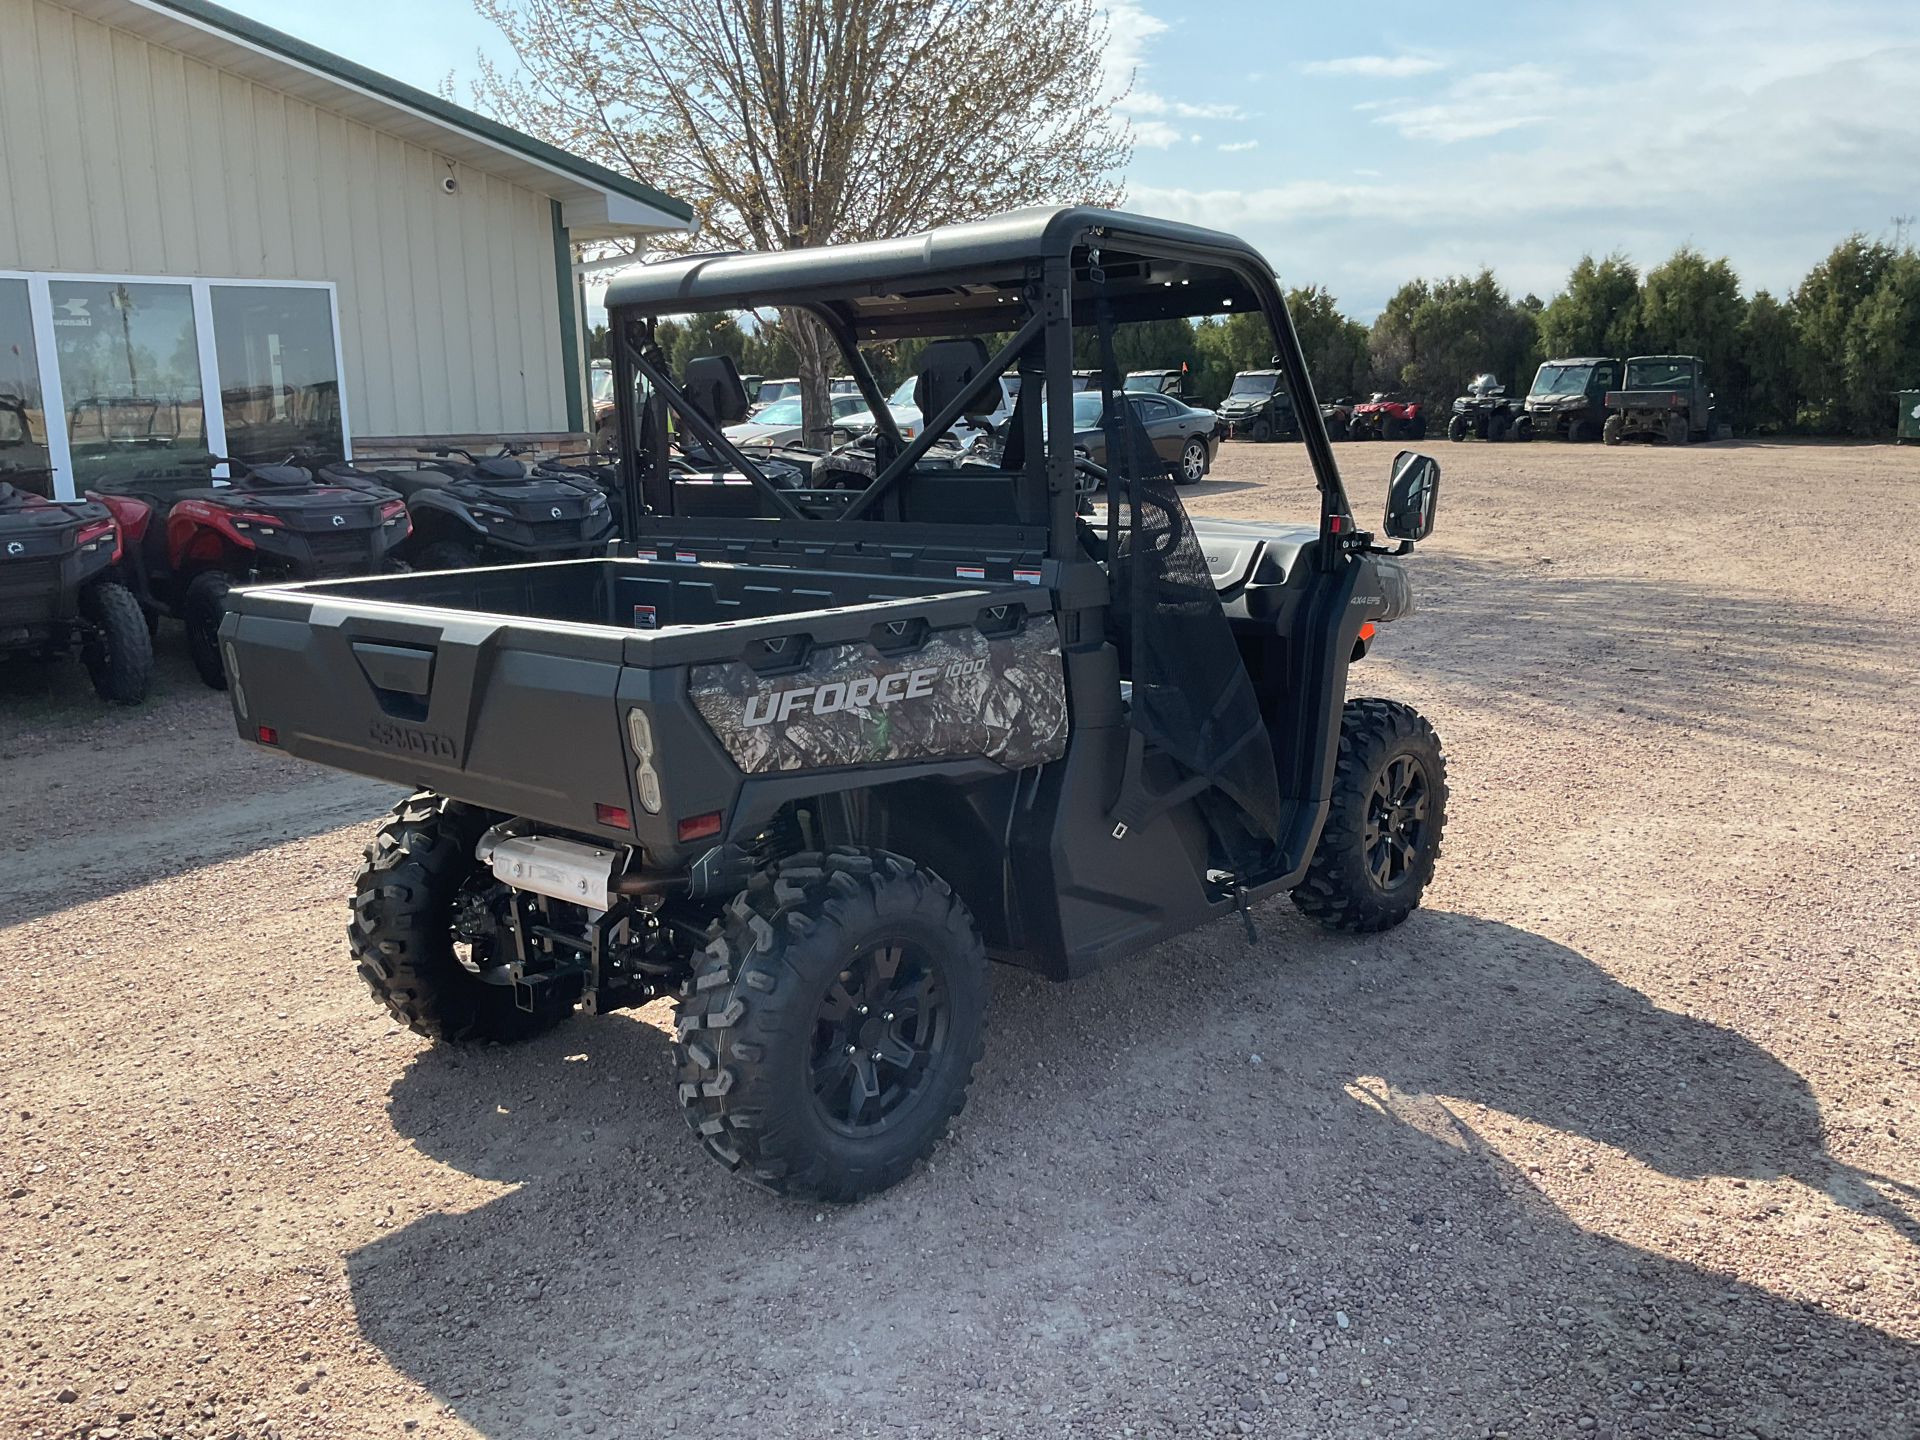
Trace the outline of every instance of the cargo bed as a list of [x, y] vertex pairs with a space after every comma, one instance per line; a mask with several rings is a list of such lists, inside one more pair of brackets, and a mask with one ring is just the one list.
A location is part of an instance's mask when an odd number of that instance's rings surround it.
[[[873, 717], [938, 667], [941, 677], [965, 664], [999, 675], [1010, 660], [1059, 672], [1058, 640], [1037, 560], [1017, 582], [1009, 559], [1001, 581], [705, 561], [688, 558], [594, 559], [263, 587], [233, 592], [221, 634], [242, 738], [316, 763], [425, 789], [586, 835], [632, 844], [670, 861], [684, 845], [673, 817], [735, 816], [747, 774], [848, 764], [913, 766], [963, 759], [974, 768], [1031, 763], [1030, 734], [962, 734], [930, 724], [873, 737]], [[870, 671], [873, 693], [857, 716], [850, 708], [815, 727], [814, 746], [768, 753], [762, 736], [728, 732], [722, 714], [753, 718], [789, 691], [853, 684]], [[649, 812], [636, 788], [637, 753], [628, 710], [645, 712], [665, 802]]]

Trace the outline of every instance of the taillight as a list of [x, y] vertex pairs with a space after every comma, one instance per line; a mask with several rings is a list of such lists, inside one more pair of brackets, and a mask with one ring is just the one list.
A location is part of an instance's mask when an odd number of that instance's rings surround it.
[[624, 829], [631, 829], [631, 816], [626, 808], [598, 801], [595, 806], [596, 820], [600, 825]]
[[269, 726], [262, 725], [256, 728], [259, 742], [266, 745], [279, 746], [277, 728]]
[[686, 842], [719, 834], [722, 828], [723, 812], [711, 812], [678, 821], [677, 833], [679, 841]]
[[404, 502], [396, 501], [382, 505], [380, 513], [382, 526], [399, 526], [399, 534], [403, 537], [411, 532], [410, 519]]

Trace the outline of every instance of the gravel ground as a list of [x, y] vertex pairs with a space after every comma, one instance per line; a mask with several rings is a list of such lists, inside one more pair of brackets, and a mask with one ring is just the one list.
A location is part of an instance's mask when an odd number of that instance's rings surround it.
[[[971, 1106], [928, 1166], [890, 1194], [852, 1209], [796, 1208], [733, 1183], [696, 1153], [670, 1098], [664, 1009], [573, 1021], [527, 1048], [436, 1052], [386, 1022], [348, 969], [342, 895], [384, 791], [240, 748], [220, 698], [194, 690], [169, 627], [161, 696], [140, 714], [101, 716], [70, 677], [0, 666], [0, 934], [14, 979], [0, 999], [0, 1429], [25, 1436], [950, 1436], [1914, 1437], [1920, 1434], [1920, 1289], [1916, 1289], [1916, 707], [1920, 452], [1738, 444], [1684, 451], [1444, 445], [1440, 531], [1412, 562], [1420, 613], [1387, 629], [1352, 687], [1417, 703], [1445, 737], [1454, 792], [1445, 855], [1425, 909], [1387, 936], [1332, 938], [1269, 902], [1251, 948], [1231, 921], [1064, 987], [1002, 971]], [[1299, 447], [1236, 445], [1189, 503], [1205, 513], [1297, 517], [1308, 499]], [[1386, 447], [1340, 447], [1370, 514], [1384, 486]]]

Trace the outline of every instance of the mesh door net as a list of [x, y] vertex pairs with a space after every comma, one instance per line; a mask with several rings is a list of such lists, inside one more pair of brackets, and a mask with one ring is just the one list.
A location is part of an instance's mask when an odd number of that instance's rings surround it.
[[[1243, 875], [1259, 867], [1279, 833], [1278, 781], [1270, 742], [1259, 703], [1168, 466], [1158, 461], [1143, 431], [1123, 438], [1120, 467], [1145, 472], [1126, 486], [1135, 498], [1131, 525], [1121, 532], [1112, 585], [1117, 638], [1131, 664], [1131, 724], [1148, 746], [1167, 755], [1194, 778], [1158, 796], [1132, 785], [1124, 789], [1113, 816], [1131, 826], [1187, 793], [1198, 793], [1210, 827], [1237, 872]], [[1224, 806], [1204, 791], [1207, 784], [1232, 804]], [[1119, 428], [1139, 428], [1130, 413]]]

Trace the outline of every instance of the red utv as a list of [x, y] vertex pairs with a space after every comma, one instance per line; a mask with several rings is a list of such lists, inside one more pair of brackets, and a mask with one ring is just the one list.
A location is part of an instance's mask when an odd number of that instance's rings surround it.
[[152, 653], [148, 626], [134, 597], [113, 578], [113, 567], [122, 555], [121, 535], [110, 510], [93, 501], [58, 501], [0, 482], [0, 654], [26, 652], [50, 657], [77, 650], [101, 699], [114, 704], [137, 705], [145, 699], [151, 681]]
[[212, 478], [203, 467], [188, 467], [118, 478], [89, 493], [112, 510], [126, 538], [122, 570], [143, 609], [183, 620], [195, 669], [210, 687], [226, 688], [217, 635], [228, 591], [233, 585], [353, 576], [401, 568], [389, 555], [411, 531], [404, 500], [391, 490], [334, 469], [317, 479], [313, 470], [292, 464], [258, 465], [214, 459], [213, 466], [229, 465], [233, 479]]
[[1368, 401], [1353, 406], [1349, 418], [1349, 438], [1356, 440], [1416, 440], [1424, 438], [1426, 430], [1424, 408], [1420, 403], [1401, 400], [1382, 392], [1375, 392]]

